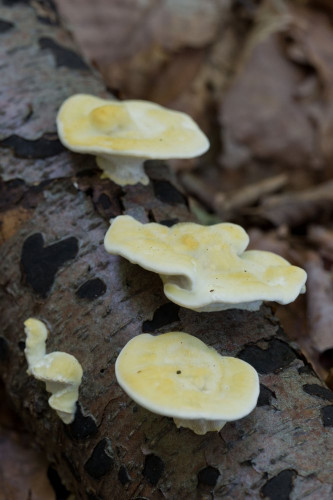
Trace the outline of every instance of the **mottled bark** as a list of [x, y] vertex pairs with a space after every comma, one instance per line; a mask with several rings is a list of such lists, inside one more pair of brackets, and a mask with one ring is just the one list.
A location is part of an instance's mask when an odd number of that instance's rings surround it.
[[[55, 113], [63, 99], [77, 91], [106, 96], [105, 86], [73, 49], [71, 40], [61, 27], [51, 2], [11, 2], [2, 0], [0, 17], [1, 57], [0, 109], [2, 113], [0, 139], [2, 179], [0, 205], [1, 210], [0, 285], [1, 302], [0, 373], [10, 397], [26, 425], [44, 450], [67, 486], [81, 499], [139, 498], [198, 499], [214, 498], [327, 499], [332, 498], [333, 395], [318, 379], [295, 346], [290, 344], [267, 306], [256, 312], [229, 311], [216, 313], [196, 313], [167, 303], [158, 277], [116, 256], [110, 256], [104, 250], [103, 239], [110, 217], [123, 213], [131, 214], [143, 221], [153, 220], [168, 223], [191, 218], [186, 203], [167, 167], [155, 161], [146, 168], [151, 181], [150, 185], [120, 188], [108, 180], [101, 180], [93, 158], [64, 152], [55, 134]], [[142, 332], [160, 332], [182, 330], [197, 336], [223, 354], [236, 355], [249, 362], [259, 371], [262, 385], [258, 406], [250, 416], [226, 426], [221, 432], [198, 436], [185, 429], [177, 430], [171, 419], [155, 415], [137, 406], [124, 394], [115, 381], [114, 364], [118, 352], [129, 339]], [[31, 315], [48, 323], [50, 331], [47, 351], [62, 350], [75, 355], [83, 366], [84, 374], [75, 421], [67, 427], [48, 406], [45, 385], [26, 374], [23, 321]]]

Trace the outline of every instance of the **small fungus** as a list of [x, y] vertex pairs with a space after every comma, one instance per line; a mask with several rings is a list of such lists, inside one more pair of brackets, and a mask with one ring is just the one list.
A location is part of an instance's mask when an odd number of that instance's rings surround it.
[[73, 422], [78, 398], [78, 391], [82, 376], [82, 367], [75, 357], [67, 353], [56, 351], [46, 355], [46, 340], [48, 335], [48, 331], [44, 323], [39, 320], [33, 318], [29, 318], [24, 322], [26, 337], [26, 343], [25, 354], [28, 364], [28, 368], [27, 373], [34, 376], [38, 380], [44, 381], [46, 385], [46, 390], [52, 394], [48, 401], [50, 406], [54, 409], [65, 424], [69, 424]]
[[64, 145], [72, 151], [96, 155], [97, 164], [103, 170], [104, 175], [120, 185], [134, 184], [138, 183], [149, 184], [149, 179], [143, 170], [143, 162], [148, 159], [191, 158], [202, 154], [209, 148], [209, 141], [193, 120], [185, 113], [169, 110], [159, 105], [147, 101], [133, 100], [118, 102], [83, 94], [77, 94], [69, 98], [62, 104], [57, 117], [57, 125], [59, 138]]
[[[197, 338], [183, 332], [169, 332], [158, 336], [143, 333], [131, 339], [122, 350], [117, 359], [115, 369], [118, 382], [122, 388], [136, 403], [155, 413], [173, 418], [176, 425], [189, 428], [197, 434], [204, 434], [209, 431], [220, 431], [226, 422], [242, 418], [250, 413], [256, 405], [259, 393], [259, 382], [257, 372], [247, 363], [236, 358], [223, 356]], [[139, 369], [141, 374], [137, 375]]]
[[103, 242], [108, 253], [120, 255], [145, 269], [159, 274], [164, 284], [164, 292], [168, 299], [181, 306], [198, 311], [216, 311], [234, 308], [254, 311], [259, 309], [263, 300], [272, 301], [284, 304], [294, 301], [299, 294], [305, 291], [306, 274], [304, 270], [291, 264], [283, 258], [271, 252], [252, 250], [245, 251], [249, 241], [249, 237], [241, 226], [230, 223], [222, 223], [210, 226], [203, 226], [193, 223], [178, 223], [170, 228], [156, 223], [142, 224], [131, 217], [126, 215], [114, 218]]

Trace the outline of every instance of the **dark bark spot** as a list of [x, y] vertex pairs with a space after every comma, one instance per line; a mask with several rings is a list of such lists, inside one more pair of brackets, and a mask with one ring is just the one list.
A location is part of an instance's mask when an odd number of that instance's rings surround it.
[[329, 389], [321, 386], [317, 384], [306, 384], [304, 385], [303, 386], [303, 390], [308, 394], [314, 396], [316, 396], [322, 399], [330, 401], [333, 401], [333, 392]]
[[328, 349], [321, 353], [320, 352], [319, 360], [321, 365], [328, 370], [333, 366], [333, 347], [332, 349]]
[[42, 297], [45, 298], [50, 290], [54, 282], [56, 274], [61, 267], [68, 261], [74, 259], [78, 252], [78, 240], [73, 236], [43, 248], [44, 240], [42, 234], [36, 233], [26, 239], [23, 245], [21, 257], [21, 264], [24, 277], [27, 284], [31, 286], [34, 291]]
[[[96, 166], [96, 169], [86, 169], [76, 172], [75, 177], [79, 179], [84, 177], [91, 178], [96, 176], [97, 168]], [[89, 156], [87, 155], [86, 155], [87, 157]]]
[[333, 427], [333, 405], [328, 405], [328, 406], [321, 408], [321, 411], [322, 419], [324, 427]]
[[309, 364], [307, 364], [302, 367], [298, 368], [298, 370], [297, 370], [300, 375], [304, 374], [307, 375], [311, 375], [316, 376], [315, 372]]
[[0, 337], [0, 362], [5, 362], [9, 357], [9, 349], [7, 341], [4, 337]]
[[130, 483], [130, 477], [128, 472], [125, 466], [123, 465], [122, 465], [119, 470], [118, 474], [118, 478], [122, 485], [125, 486], [129, 481]]
[[109, 196], [102, 192], [94, 204], [96, 209], [102, 216], [104, 218], [109, 222], [110, 219], [114, 218], [122, 212], [120, 204], [118, 198], [114, 197], [113, 196], [112, 201]]
[[102, 193], [99, 197], [97, 203], [100, 204], [103, 209], [106, 210], [111, 207], [111, 201], [109, 197], [104, 193]]
[[25, 341], [19, 341], [18, 344], [19, 349], [22, 351], [24, 351], [24, 350], [26, 346], [26, 345]]
[[173, 219], [166, 219], [159, 222], [162, 225], [169, 227], [171, 227], [179, 222], [179, 219], [175, 218]]
[[143, 471], [143, 475], [149, 482], [153, 486], [155, 487], [163, 473], [164, 469], [164, 463], [161, 458], [153, 454], [148, 454], [145, 459], [145, 463]]
[[17, 4], [29, 4], [30, 2], [30, 0], [3, 0], [3, 5], [5, 6], [12, 7], [16, 5]]
[[69, 429], [69, 433], [72, 438], [77, 439], [85, 439], [89, 438], [93, 436], [98, 433], [98, 428], [96, 423], [93, 417], [88, 415], [88, 416], [83, 415], [81, 407], [78, 403], [77, 406], [74, 421], [70, 424]]
[[9, 189], [16, 189], [16, 188], [25, 186], [25, 182], [22, 179], [18, 178], [13, 178], [15, 179], [11, 179], [4, 183], [5, 186]]
[[252, 467], [253, 465], [253, 463], [251, 459], [247, 459], [249, 460], [245, 460], [241, 462], [240, 463], [241, 466], [250, 467], [248, 466]]
[[278, 474], [265, 483], [265, 485], [261, 488], [260, 492], [263, 497], [272, 500], [289, 500], [290, 496], [293, 486], [293, 482], [297, 474], [297, 472], [291, 469], [287, 469], [282, 471]]
[[87, 491], [87, 500], [103, 500], [103, 497], [99, 496], [94, 493]]
[[257, 404], [257, 406], [263, 406], [270, 405], [272, 400], [272, 398], [276, 398], [276, 396], [274, 392], [269, 389], [269, 388], [262, 384], [260, 384], [260, 392]]
[[55, 4], [53, 0], [39, 0], [39, 4], [40, 3], [42, 8], [41, 9], [42, 15], [37, 15], [37, 19], [41, 22], [48, 25], [55, 26], [59, 25], [60, 23], [58, 12]]
[[47, 472], [47, 476], [54, 491], [56, 500], [67, 500], [70, 494], [70, 493], [62, 483], [57, 471], [50, 465], [48, 468]]
[[163, 203], [167, 203], [171, 205], [182, 204], [186, 204], [186, 200], [183, 194], [174, 187], [169, 181], [161, 180], [153, 180], [153, 187], [156, 198], [163, 202]]
[[76, 292], [77, 297], [81, 299], [86, 299], [91, 301], [103, 295], [106, 291], [106, 284], [100, 278], [96, 278], [87, 281], [82, 285], [80, 287]]
[[263, 349], [255, 345], [248, 345], [239, 353], [238, 357], [252, 365], [259, 373], [266, 374], [278, 371], [283, 369], [290, 365], [290, 364], [296, 357], [295, 352], [289, 347], [287, 343], [277, 339], [269, 340], [267, 349]]
[[114, 460], [110, 440], [104, 437], [95, 447], [91, 456], [85, 464], [84, 467], [88, 474], [95, 479], [99, 479], [107, 473], [112, 470], [114, 464]]
[[11, 22], [4, 20], [0, 19], [0, 34], [6, 33], [7, 32], [13, 28], [14, 28], [15, 25]]
[[146, 333], [153, 332], [158, 329], [166, 325], [168, 325], [176, 321], [179, 321], [179, 306], [173, 303], [169, 302], [161, 306], [154, 312], [153, 319], [144, 321], [142, 327], [142, 331]]
[[14, 155], [19, 158], [40, 159], [56, 156], [65, 150], [59, 139], [52, 137], [51, 135], [45, 134], [39, 139], [33, 140], [26, 139], [15, 134], [14, 134], [0, 141], [0, 147], [9, 148], [13, 151]]
[[78, 54], [72, 50], [59, 44], [51, 38], [45, 37], [39, 38], [39, 44], [42, 50], [50, 50], [55, 58], [57, 67], [65, 66], [72, 69], [81, 70], [89, 70], [88, 66]]
[[72, 460], [64, 453], [62, 453], [61, 456], [68, 467], [71, 473], [76, 480], [76, 481], [81, 482], [81, 478], [79, 472], [77, 468], [74, 464]]
[[198, 485], [203, 484], [211, 487], [215, 487], [217, 481], [220, 474], [219, 470], [211, 466], [207, 466], [207, 467], [203, 469], [198, 472]]
[[14, 179], [10, 181], [5, 182], [0, 178], [0, 210], [5, 210], [9, 207], [16, 205], [20, 201], [24, 195], [26, 187], [24, 181], [20, 179]]

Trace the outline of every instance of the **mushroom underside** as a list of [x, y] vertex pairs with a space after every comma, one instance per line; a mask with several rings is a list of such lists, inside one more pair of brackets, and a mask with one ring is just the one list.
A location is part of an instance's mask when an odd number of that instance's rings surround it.
[[219, 432], [223, 428], [227, 421], [223, 420], [216, 420], [194, 419], [187, 419], [177, 418], [173, 418], [175, 424], [178, 428], [183, 427], [192, 430], [195, 434], [202, 435], [212, 431]]
[[116, 155], [98, 155], [96, 158], [97, 166], [103, 171], [102, 178], [108, 178], [119, 185], [123, 186], [126, 185], [133, 185], [139, 183], [147, 186], [150, 180], [144, 171], [144, 164], [145, 158]]

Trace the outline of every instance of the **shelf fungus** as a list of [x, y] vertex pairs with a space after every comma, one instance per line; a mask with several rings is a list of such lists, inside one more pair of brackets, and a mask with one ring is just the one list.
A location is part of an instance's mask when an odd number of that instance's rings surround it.
[[236, 358], [224, 356], [195, 337], [183, 332], [170, 332], [157, 336], [142, 334], [131, 339], [122, 350], [117, 359], [115, 369], [118, 382], [124, 391], [139, 405], [155, 413], [173, 418], [176, 425], [189, 428], [197, 434], [204, 434], [209, 431], [220, 431], [226, 422], [243, 418], [255, 408], [259, 393], [259, 381], [257, 372], [246, 362]]
[[46, 383], [46, 390], [52, 394], [48, 400], [50, 407], [54, 409], [65, 424], [70, 424], [74, 419], [79, 387], [82, 377], [82, 367], [75, 357], [67, 353], [56, 351], [46, 355], [46, 340], [48, 335], [48, 331], [44, 323], [37, 319], [29, 318], [24, 322], [26, 337], [25, 355], [28, 363], [28, 368], [27, 373]]
[[283, 258], [271, 252], [251, 250], [245, 251], [250, 239], [242, 227], [231, 223], [222, 223], [210, 226], [203, 226], [193, 223], [178, 223], [170, 228], [156, 223], [142, 224], [129, 216], [119, 216], [112, 220], [104, 242], [106, 250], [112, 254], [117, 254], [146, 269], [159, 274], [164, 284], [164, 292], [168, 299], [183, 307], [198, 311], [216, 311], [234, 308], [254, 311], [259, 309], [264, 300], [286, 304], [294, 301], [299, 294], [305, 291], [306, 274], [304, 270], [291, 264]]
[[172, 111], [154, 103], [140, 100], [130, 100], [120, 102], [102, 99], [91, 95], [78, 94], [70, 97], [62, 104], [57, 117], [58, 134], [61, 141], [67, 148], [75, 152], [92, 154], [96, 156], [97, 164], [104, 171], [104, 176], [121, 185], [141, 183], [146, 185], [150, 181], [144, 171], [143, 164], [146, 159], [163, 159], [192, 158], [203, 154], [209, 147], [209, 141], [190, 116], [182, 112]]

